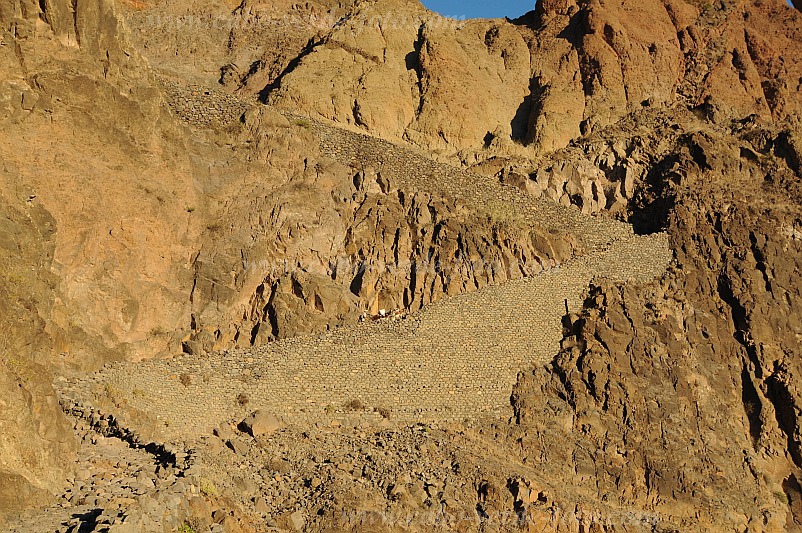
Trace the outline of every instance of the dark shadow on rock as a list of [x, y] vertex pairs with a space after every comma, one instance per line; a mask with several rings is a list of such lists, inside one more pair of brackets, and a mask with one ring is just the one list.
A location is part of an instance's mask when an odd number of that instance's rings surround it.
[[524, 143], [528, 142], [530, 135], [529, 136], [530, 125], [533, 109], [533, 99], [534, 101], [533, 89], [534, 81], [530, 81], [530, 93], [524, 99], [518, 108], [514, 117], [511, 123], [512, 136], [512, 140]]
[[97, 507], [97, 509], [92, 509], [83, 513], [77, 513], [70, 516], [73, 520], [77, 519], [79, 522], [78, 529], [72, 529], [69, 531], [75, 531], [79, 533], [87, 533], [95, 531], [98, 525], [97, 520], [104, 510]]
[[259, 100], [263, 103], [267, 103], [270, 95], [274, 91], [278, 89], [281, 85], [283, 78], [294, 71], [299, 66], [303, 59], [314, 51], [316, 47], [320, 45], [324, 41], [316, 41], [315, 39], [311, 39], [304, 48], [299, 55], [290, 61], [285, 69], [269, 84], [259, 92]]

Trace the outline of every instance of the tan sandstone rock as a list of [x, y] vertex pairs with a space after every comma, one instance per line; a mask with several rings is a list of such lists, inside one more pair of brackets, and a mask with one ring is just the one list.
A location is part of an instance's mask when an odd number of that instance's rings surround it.
[[271, 413], [261, 410], [257, 410], [243, 420], [241, 426], [255, 438], [266, 436], [282, 428], [283, 424]]

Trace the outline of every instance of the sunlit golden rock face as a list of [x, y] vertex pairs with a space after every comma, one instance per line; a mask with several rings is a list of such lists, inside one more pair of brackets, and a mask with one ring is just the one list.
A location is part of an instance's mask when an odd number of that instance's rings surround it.
[[[492, 520], [540, 531], [625, 530], [794, 530], [802, 520], [799, 352], [800, 314], [802, 15], [780, 0], [748, 2], [545, 0], [521, 19], [461, 20], [442, 18], [412, 0], [278, 2], [53, 0], [39, 2], [0, 0], [0, 519], [12, 531], [96, 530], [118, 522], [131, 530], [258, 530], [263, 524], [289, 529], [365, 529], [378, 519], [389, 529], [490, 529]], [[239, 425], [259, 410], [272, 427], [258, 436]], [[48, 512], [16, 517], [18, 510], [45, 508]]]

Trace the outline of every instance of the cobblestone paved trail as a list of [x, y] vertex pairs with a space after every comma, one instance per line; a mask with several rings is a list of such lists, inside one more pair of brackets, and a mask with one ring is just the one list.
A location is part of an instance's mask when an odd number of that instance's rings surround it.
[[[616, 240], [607, 250], [600, 250], [537, 276], [438, 302], [423, 311], [403, 319], [393, 319], [318, 336], [292, 339], [250, 351], [232, 351], [204, 356], [192, 356], [135, 364], [116, 364], [93, 378], [126, 398], [131, 406], [159, 415], [167, 435], [183, 436], [201, 433], [238, 412], [237, 396], [248, 395], [248, 409], [267, 408], [293, 424], [329, 420], [348, 402], [358, 399], [369, 411], [379, 407], [391, 410], [392, 420], [402, 422], [458, 420], [483, 416], [510, 416], [509, 397], [518, 372], [534, 364], [544, 364], [557, 353], [562, 335], [561, 322], [567, 298], [572, 309], [578, 308], [583, 290], [596, 275], [618, 280], [651, 278], [661, 274], [671, 259], [665, 235]], [[192, 382], [181, 384], [183, 374]]]
[[[434, 162], [412, 149], [312, 121], [324, 152], [344, 162], [359, 161], [391, 176], [400, 188], [464, 196], [468, 202], [499, 203], [518, 219], [571, 232], [580, 243], [579, 256], [538, 275], [436, 302], [418, 313], [318, 335], [285, 340], [261, 348], [137, 363], [116, 363], [84, 381], [85, 387], [94, 384], [134, 407], [158, 417], [166, 437], [179, 439], [208, 432], [212, 427], [247, 410], [266, 408], [293, 424], [370, 417], [381, 419], [374, 409], [388, 410], [394, 422], [454, 421], [485, 416], [510, 417], [509, 397], [519, 372], [533, 365], [546, 363], [558, 352], [566, 300], [571, 310], [578, 310], [583, 291], [596, 276], [619, 281], [651, 279], [664, 273], [671, 256], [666, 235], [635, 236], [630, 226], [606, 217], [589, 217], [545, 199], [537, 200], [516, 189], [499, 185], [497, 181]], [[202, 113], [208, 103], [183, 96], [187, 108]], [[344, 406], [362, 406], [358, 417]], [[217, 107], [224, 110], [238, 103], [225, 102]], [[242, 111], [239, 107], [228, 114], [233, 116]]]
[[[426, 153], [410, 145], [401, 145], [354, 130], [353, 126], [338, 125], [291, 113], [285, 110], [270, 108], [288, 117], [292, 123], [301, 124], [313, 131], [318, 140], [321, 153], [343, 164], [364, 169], [370, 167], [388, 177], [399, 190], [428, 193], [434, 195], [459, 199], [461, 203], [476, 209], [499, 212], [516, 222], [574, 234], [583, 247], [592, 248], [602, 245], [611, 239], [625, 237], [630, 226], [606, 218], [584, 216], [577, 210], [543, 198], [538, 199], [514, 187], [502, 187], [496, 178], [476, 173], [431, 159]], [[245, 100], [213, 88], [191, 85], [164, 79], [163, 83], [168, 104], [177, 117], [195, 128], [223, 127], [241, 123], [240, 118], [248, 109], [265, 106], [255, 100]]]
[[321, 151], [328, 156], [344, 164], [373, 168], [391, 179], [400, 190], [423, 192], [438, 196], [458, 198], [461, 202], [475, 209], [501, 213], [506, 217], [524, 225], [541, 227], [549, 231], [566, 232], [573, 234], [582, 248], [595, 249], [614, 239], [627, 238], [631, 230], [630, 225], [605, 217], [585, 216], [577, 209], [565, 206], [545, 198], [537, 198], [515, 187], [501, 185], [497, 178], [481, 174], [433, 160], [420, 151], [410, 146], [400, 146], [386, 140], [319, 122], [309, 121], [319, 140]]

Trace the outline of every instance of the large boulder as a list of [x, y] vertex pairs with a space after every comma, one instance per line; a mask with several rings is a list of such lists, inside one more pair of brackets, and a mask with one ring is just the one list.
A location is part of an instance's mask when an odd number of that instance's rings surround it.
[[283, 427], [281, 421], [273, 414], [263, 410], [256, 410], [241, 422], [239, 427], [255, 438], [266, 436], [271, 434]]

